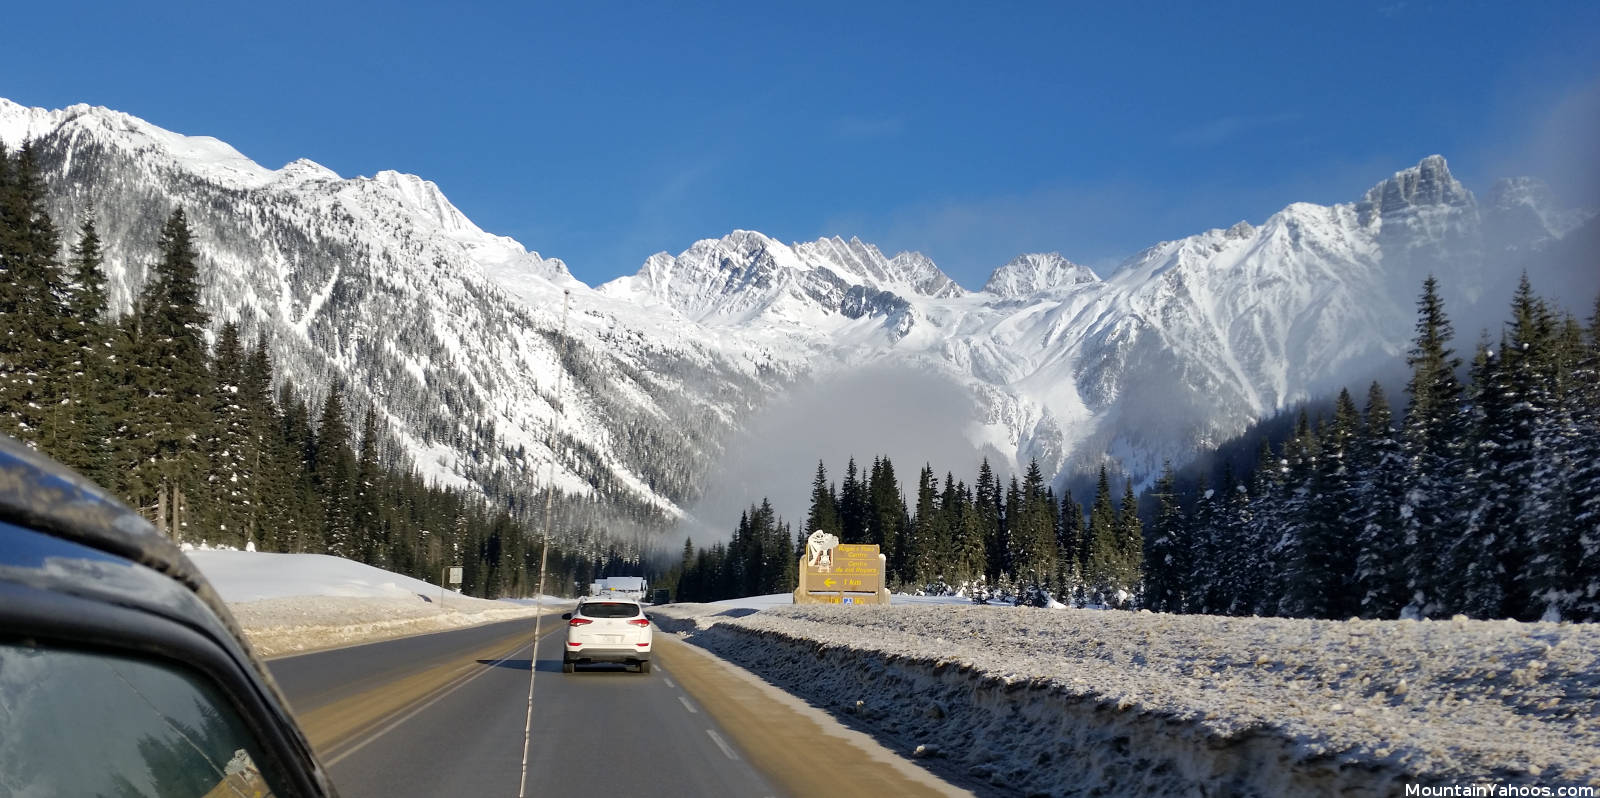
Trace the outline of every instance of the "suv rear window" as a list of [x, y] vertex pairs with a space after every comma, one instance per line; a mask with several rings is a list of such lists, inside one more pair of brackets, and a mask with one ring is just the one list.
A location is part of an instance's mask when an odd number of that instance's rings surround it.
[[579, 606], [579, 615], [591, 618], [630, 618], [638, 616], [640, 612], [639, 605], [631, 603], [611, 602], [587, 602]]

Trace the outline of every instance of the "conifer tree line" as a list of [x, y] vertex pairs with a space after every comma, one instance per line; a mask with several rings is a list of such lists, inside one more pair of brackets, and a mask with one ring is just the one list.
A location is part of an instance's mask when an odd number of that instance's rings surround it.
[[1361, 401], [1341, 391], [1329, 417], [1309, 418], [1302, 410], [1292, 436], [1277, 448], [1263, 440], [1255, 467], [1242, 475], [1224, 471], [1219, 483], [1180, 490], [1169, 467], [1146, 497], [1154, 512], [1145, 552], [1144, 605], [1157, 611], [1326, 618], [1468, 617], [1591, 621], [1600, 619], [1600, 301], [1586, 326], [1535, 294], [1525, 275], [1510, 302], [1510, 317], [1495, 336], [1485, 331], [1468, 365], [1457, 354], [1436, 279], [1428, 278], [1421, 293], [1403, 417], [1396, 414], [1380, 384], [1372, 383]]
[[[336, 554], [437, 583], [445, 565], [462, 564], [467, 594], [492, 597], [533, 593], [541, 540], [510, 513], [469, 494], [431, 484], [384, 452], [393, 450], [374, 408], [354, 409], [337, 383], [320, 402], [311, 402], [286, 378], [276, 380], [267, 338], [247, 339], [234, 321], [223, 323], [209, 344], [212, 317], [201, 302], [201, 275], [192, 231], [181, 208], [168, 217], [131, 312], [112, 318], [106, 292], [101, 241], [92, 215], [80, 220], [64, 253], [63, 234], [46, 211], [45, 188], [31, 144], [13, 152], [0, 148], [0, 431], [65, 463], [135, 508], [174, 540], [275, 551]], [[568, 593], [619, 561], [638, 558], [597, 541], [578, 549], [552, 546], [546, 592]]]
[[720, 542], [697, 550], [690, 539], [685, 541], [681, 560], [659, 585], [670, 590], [677, 601], [713, 601], [728, 598], [793, 592], [797, 578], [796, 559], [804, 549], [805, 534], [791, 532], [791, 526], [775, 513], [769, 501], [765, 500], [743, 512], [729, 542], [725, 544]]
[[676, 597], [681, 601], [699, 601], [793, 591], [806, 537], [816, 529], [833, 534], [844, 544], [877, 544], [887, 560], [889, 588], [928, 595], [961, 595], [980, 602], [999, 601], [1046, 606], [1053, 600], [1075, 604], [1128, 606], [1137, 595], [1143, 549], [1141, 520], [1131, 481], [1115, 499], [1108, 474], [1101, 468], [1094, 504], [1087, 511], [1068, 494], [1058, 498], [1035, 460], [1022, 477], [1003, 482], [984, 458], [971, 485], [947, 472], [941, 480], [929, 463], [919, 471], [913, 505], [908, 506], [891, 458], [878, 455], [864, 474], [851, 457], [841, 484], [830, 483], [825, 464], [818, 462], [805, 525], [793, 533], [764, 500], [743, 514], [731, 542], [696, 550], [691, 539], [685, 542]]

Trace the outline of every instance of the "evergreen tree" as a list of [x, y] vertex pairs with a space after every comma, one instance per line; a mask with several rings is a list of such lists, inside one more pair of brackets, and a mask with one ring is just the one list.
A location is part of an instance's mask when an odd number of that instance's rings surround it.
[[1358, 598], [1360, 616], [1364, 618], [1396, 618], [1408, 599], [1403, 553], [1404, 531], [1400, 510], [1406, 498], [1404, 479], [1409, 466], [1394, 429], [1391, 410], [1381, 385], [1375, 381], [1370, 385], [1363, 413], [1363, 428], [1355, 459], [1363, 478], [1350, 514], [1353, 528], [1357, 530], [1357, 557], [1353, 591]]
[[[1231, 569], [1237, 573], [1234, 599], [1230, 609], [1239, 614], [1269, 615], [1277, 613], [1284, 594], [1284, 573], [1287, 567], [1277, 549], [1288, 522], [1286, 518], [1288, 510], [1286, 483], [1289, 472], [1288, 459], [1274, 452], [1269, 440], [1261, 438], [1253, 473], [1248, 477], [1248, 517], [1239, 525], [1242, 538]], [[1286, 441], [1286, 452], [1293, 450]]]
[[867, 521], [868, 509], [867, 484], [859, 478], [856, 462], [853, 457], [848, 460], [845, 478], [840, 490], [839, 505], [840, 541], [844, 543], [857, 544], [868, 543]]
[[1572, 586], [1575, 597], [1572, 620], [1600, 621], [1600, 298], [1597, 298], [1589, 323], [1588, 336], [1572, 374], [1575, 431], [1570, 482], [1572, 501], [1573, 532], [1577, 539], [1577, 562], [1573, 572]]
[[1177, 496], [1176, 481], [1170, 462], [1164, 462], [1162, 472], [1155, 486], [1157, 510], [1149, 535], [1145, 536], [1144, 569], [1144, 603], [1147, 608], [1159, 612], [1184, 612], [1191, 552], [1183, 515]]
[[1083, 574], [1080, 554], [1086, 547], [1083, 510], [1068, 490], [1061, 499], [1057, 535], [1056, 569], [1057, 573], [1057, 594], [1062, 602], [1076, 601], [1081, 598]]
[[1000, 535], [1005, 544], [1002, 554], [1004, 574], [1008, 577], [1008, 583], [1014, 586], [1017, 581], [1016, 569], [1019, 558], [1019, 528], [1021, 524], [1022, 508], [1022, 494], [1020, 484], [1016, 476], [1012, 474], [1004, 494], [1004, 501], [1000, 518]]
[[907, 568], [903, 578], [914, 590], [924, 591], [941, 580], [943, 564], [940, 559], [940, 542], [942, 521], [934, 473], [930, 464], [926, 464], [919, 473], [915, 513], [907, 539], [907, 550], [904, 554]]
[[1439, 296], [1437, 281], [1431, 276], [1425, 281], [1423, 294], [1418, 303], [1417, 338], [1406, 361], [1413, 371], [1406, 389], [1411, 401], [1402, 436], [1410, 466], [1405, 480], [1406, 495], [1401, 514], [1404, 537], [1409, 613], [1424, 617], [1450, 614], [1455, 598], [1447, 595], [1440, 566], [1447, 554], [1447, 530], [1461, 529], [1463, 518], [1457, 504], [1462, 482], [1462, 450], [1464, 420], [1460, 404], [1462, 390], [1456, 374], [1460, 361], [1449, 347], [1453, 332]]
[[[319, 418], [312, 457], [312, 473], [321, 508], [322, 534], [327, 553], [338, 557], [355, 558], [360, 557], [359, 543], [356, 539], [351, 501], [354, 494], [355, 459], [351, 446], [351, 438], [341, 388], [336, 383], [330, 387]], [[481, 586], [498, 588], [500, 540], [491, 534], [482, 538], [480, 553], [492, 566], [491, 572]]]
[[1317, 437], [1318, 449], [1311, 476], [1313, 488], [1305, 524], [1305, 544], [1297, 553], [1297, 578], [1292, 588], [1295, 602], [1304, 617], [1342, 619], [1355, 615], [1360, 606], [1353, 589], [1356, 554], [1356, 536], [1345, 524], [1354, 500], [1355, 486], [1347, 459], [1352, 441], [1358, 433], [1360, 414], [1347, 390], [1341, 390], [1336, 401], [1333, 419]]
[[[1449, 559], [1449, 573], [1458, 576], [1461, 583], [1454, 593], [1462, 599], [1461, 611], [1478, 618], [1504, 618], [1508, 603], [1521, 607], [1527, 603], [1523, 580], [1527, 551], [1516, 529], [1515, 507], [1516, 489], [1507, 481], [1518, 470], [1508, 459], [1516, 450], [1510, 416], [1511, 394], [1498, 354], [1480, 343], [1473, 362], [1470, 385], [1472, 445], [1468, 452], [1467, 493], [1470, 503], [1461, 535], [1453, 544]], [[1506, 343], [1503, 339], [1499, 351], [1504, 352]]]
[[981, 462], [978, 477], [975, 484], [974, 509], [976, 522], [986, 544], [985, 573], [987, 585], [996, 585], [999, 577], [1004, 571], [1006, 559], [1006, 544], [1001, 525], [1001, 496], [999, 483], [985, 456]]
[[1270, 590], [1277, 603], [1268, 607], [1275, 613], [1290, 617], [1315, 617], [1317, 573], [1307, 573], [1308, 568], [1315, 569], [1315, 553], [1310, 551], [1316, 545], [1309, 527], [1314, 519], [1315, 480], [1319, 443], [1310, 423], [1306, 409], [1302, 408], [1299, 413], [1294, 438], [1286, 443], [1284, 453], [1286, 468], [1275, 514], [1281, 533], [1274, 546], [1272, 560], [1275, 567]]
[[118, 417], [129, 404], [129, 398], [121, 393], [113, 369], [114, 326], [109, 323], [102, 248], [92, 214], [82, 223], [78, 240], [71, 250], [71, 279], [66, 304], [68, 323], [67, 341], [75, 359], [66, 382], [66, 395], [70, 401], [67, 420], [72, 430], [70, 444], [59, 449], [56, 455], [62, 462], [98, 484], [115, 490], [120, 488], [120, 480], [113, 466], [114, 436]]
[[206, 499], [212, 506], [207, 518], [217, 541], [234, 546], [245, 545], [251, 508], [249, 491], [251, 475], [248, 453], [252, 431], [247, 411], [239, 398], [246, 364], [237, 324], [230, 321], [225, 323], [219, 335], [213, 362], [213, 383], [211, 389], [209, 439], [205, 442], [208, 466]]
[[203, 442], [209, 438], [208, 396], [213, 392], [203, 337], [210, 314], [201, 306], [197, 256], [190, 230], [181, 208], [169, 215], [158, 240], [159, 256], [140, 293], [131, 344], [133, 386], [139, 399], [133, 410], [132, 432], [138, 439], [138, 498], [148, 501], [152, 492], [157, 528], [181, 539], [188, 525], [189, 501], [202, 473]]
[[1514, 507], [1518, 543], [1526, 555], [1526, 564], [1513, 584], [1521, 589], [1505, 596], [1508, 609], [1522, 620], [1559, 620], [1572, 609], [1575, 597], [1570, 592], [1570, 575], [1577, 566], [1579, 544], [1570, 510], [1566, 456], [1571, 452], [1572, 417], [1561, 391], [1563, 367], [1569, 367], [1560, 326], [1547, 304], [1535, 296], [1525, 273], [1514, 296], [1510, 340], [1502, 355], [1512, 401], [1509, 408], [1510, 424], [1519, 437], [1506, 442], [1508, 471], [1506, 481], [1517, 491]]
[[283, 531], [274, 512], [291, 494], [295, 482], [285, 470], [287, 458], [282, 451], [284, 441], [280, 432], [281, 422], [272, 398], [273, 368], [265, 336], [261, 336], [253, 347], [240, 378], [237, 400], [244, 409], [248, 432], [242, 459], [247, 468], [248, 480], [242, 492], [248, 507], [244, 531], [246, 540], [268, 551], [281, 551], [280, 535]]
[[[379, 456], [380, 443], [375, 409], [369, 405], [363, 417], [360, 446], [354, 473], [351, 522], [356, 549], [362, 562], [386, 568], [391, 564], [391, 542], [388, 537], [388, 530], [382, 515], [381, 496], [381, 484], [383, 469]], [[516, 535], [517, 541], [522, 542], [519, 530]]]
[[54, 432], [59, 411], [58, 394], [64, 383], [64, 333], [66, 310], [61, 300], [63, 280], [58, 259], [60, 237], [46, 210], [46, 193], [33, 142], [26, 142], [14, 158], [0, 150], [4, 171], [0, 176], [0, 332], [0, 421], [4, 431], [31, 445], [54, 451], [57, 442], [46, 438]]
[[1087, 601], [1097, 604], [1108, 603], [1118, 586], [1120, 571], [1120, 546], [1117, 514], [1112, 502], [1107, 471], [1103, 464], [1100, 469], [1095, 498], [1090, 510], [1087, 534], [1090, 540], [1089, 558], [1085, 568], [1084, 580]]
[[1221, 591], [1219, 520], [1222, 514], [1222, 498], [1217, 490], [1209, 488], [1203, 473], [1196, 489], [1196, 499], [1189, 525], [1195, 542], [1193, 558], [1188, 581], [1190, 592], [1187, 609], [1190, 613], [1220, 614], [1226, 606], [1219, 598]]
[[987, 557], [985, 536], [977, 507], [971, 492], [963, 487], [960, 491], [960, 498], [957, 516], [953, 529], [952, 555], [953, 560], [951, 584], [968, 596], [980, 595], [986, 580]]
[[[1138, 601], [1142, 592], [1142, 559], [1144, 546], [1142, 524], [1139, 515], [1137, 501], [1130, 478], [1126, 483], [1117, 523], [1118, 549], [1119, 561], [1117, 570], [1120, 590], [1131, 595], [1133, 601]], [[1118, 601], [1119, 606], [1126, 602]]]
[[839, 537], [842, 543], [844, 539], [838, 511], [838, 499], [828, 481], [824, 464], [819, 460], [812, 488], [811, 506], [807, 516], [805, 532], [823, 531]]
[[1036, 460], [1032, 460], [1025, 474], [1021, 487], [1019, 515], [1012, 527], [1016, 553], [1015, 568], [1019, 586], [1023, 591], [1023, 597], [1036, 606], [1046, 606], [1047, 594], [1054, 586], [1056, 571], [1056, 513], [1054, 500], [1047, 490], [1042, 472]]
[[869, 498], [868, 517], [868, 542], [879, 544], [881, 552], [886, 554], [889, 574], [902, 578], [906, 571], [905, 555], [908, 512], [892, 464], [887, 456], [875, 459], [868, 487]]

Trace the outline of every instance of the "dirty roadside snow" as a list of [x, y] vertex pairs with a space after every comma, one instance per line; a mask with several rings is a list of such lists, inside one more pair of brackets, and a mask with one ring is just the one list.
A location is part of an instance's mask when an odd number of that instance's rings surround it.
[[1317, 621], [951, 605], [877, 607], [668, 605], [650, 610], [658, 624], [869, 730], [953, 781], [991, 795], [1274, 795], [1307, 794], [1403, 795], [1407, 784], [1600, 785], [1600, 627], [1475, 621]]
[[[483, 600], [441, 590], [438, 586], [339, 557], [311, 554], [281, 554], [235, 551], [197, 550], [186, 553], [228, 605], [255, 650], [266, 657], [354, 644], [532, 616], [541, 612], [539, 603]], [[549, 599], [551, 606], [563, 602]]]

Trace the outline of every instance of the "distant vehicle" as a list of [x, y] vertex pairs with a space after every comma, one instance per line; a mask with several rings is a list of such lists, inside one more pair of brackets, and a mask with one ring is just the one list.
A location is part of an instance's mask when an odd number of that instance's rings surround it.
[[671, 603], [671, 592], [667, 589], [657, 589], [651, 592], [650, 604], [655, 605], [663, 605]]
[[650, 673], [653, 629], [639, 602], [630, 598], [607, 597], [587, 597], [580, 599], [576, 610], [561, 617], [569, 622], [562, 671], [573, 674], [576, 665], [591, 663], [622, 663], [641, 673]]
[[619, 596], [642, 601], [647, 594], [648, 586], [644, 577], [638, 576], [614, 576], [601, 578], [590, 584], [589, 596]]
[[21, 795], [332, 796], [335, 792], [262, 662], [250, 652], [229, 612], [183, 553], [142, 518], [78, 475], [0, 434], [0, 720], [0, 790]]

